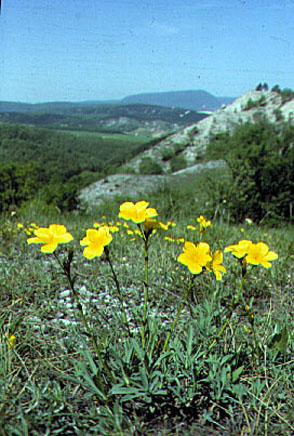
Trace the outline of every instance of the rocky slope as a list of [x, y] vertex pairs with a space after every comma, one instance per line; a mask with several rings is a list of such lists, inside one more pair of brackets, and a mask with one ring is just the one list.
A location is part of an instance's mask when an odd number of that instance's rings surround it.
[[222, 168], [226, 165], [224, 161], [221, 160], [217, 161], [212, 161], [202, 164], [197, 164], [185, 169], [169, 175], [149, 175], [149, 176], [125, 174], [116, 175], [112, 175], [98, 181], [83, 189], [80, 194], [80, 202], [89, 209], [93, 206], [97, 206], [107, 199], [113, 199], [117, 197], [121, 197], [125, 199], [131, 199], [136, 198], [155, 191], [163, 187], [167, 183], [172, 183], [177, 178], [193, 174], [197, 174], [205, 170], [210, 170], [216, 168]]
[[140, 164], [144, 158], [148, 157], [160, 164], [165, 172], [170, 172], [170, 158], [174, 155], [180, 155], [184, 157], [187, 167], [193, 165], [196, 159], [203, 154], [208, 143], [214, 135], [224, 132], [232, 132], [239, 124], [256, 121], [265, 116], [270, 122], [277, 122], [282, 119], [294, 122], [294, 99], [284, 103], [282, 96], [278, 93], [270, 91], [251, 91], [236, 100], [231, 104], [215, 112], [208, 117], [159, 142], [156, 146], [135, 157], [128, 165], [139, 172]]
[[[81, 201], [89, 207], [97, 205], [106, 199], [115, 197], [134, 198], [156, 190], [166, 183], [172, 183], [176, 178], [190, 174], [196, 174], [204, 170], [225, 167], [225, 162], [221, 160], [195, 164], [195, 160], [204, 154], [207, 145], [214, 135], [224, 132], [233, 132], [236, 127], [242, 123], [259, 121], [264, 116], [271, 122], [278, 122], [282, 120], [287, 120], [292, 123], [294, 122], [294, 97], [286, 103], [280, 93], [269, 91], [252, 91], [239, 98], [229, 105], [214, 113], [208, 117], [166, 138], [153, 147], [138, 155], [126, 164], [139, 174], [135, 175], [113, 175], [97, 182], [82, 190], [80, 197]], [[145, 176], [139, 175], [141, 162], [146, 158], [150, 158], [161, 165], [163, 170], [167, 174]], [[171, 173], [171, 159], [175, 156], [182, 156], [186, 162], [186, 168]]]

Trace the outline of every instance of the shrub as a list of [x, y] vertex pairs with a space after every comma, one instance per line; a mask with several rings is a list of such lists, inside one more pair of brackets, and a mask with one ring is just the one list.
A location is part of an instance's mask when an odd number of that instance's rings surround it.
[[151, 175], [162, 174], [163, 172], [161, 165], [151, 158], [149, 157], [145, 157], [147, 158], [143, 158], [140, 164], [140, 173], [144, 175]]
[[187, 167], [187, 164], [186, 160], [182, 154], [180, 155], [176, 155], [171, 159], [170, 164], [172, 172], [174, 172], [178, 171]]
[[25, 165], [10, 163], [0, 164], [0, 212], [2, 212], [21, 205], [21, 204], [34, 196], [38, 188], [39, 183], [37, 173], [37, 167], [32, 164], [23, 164]]
[[240, 221], [249, 216], [257, 221], [265, 218], [290, 220], [294, 191], [294, 182], [293, 178], [294, 170], [294, 151], [293, 147], [294, 137], [294, 127], [286, 123], [276, 126], [263, 121], [258, 124], [246, 124], [238, 128], [233, 135], [225, 134], [208, 146], [208, 157], [213, 158], [221, 158], [225, 159], [231, 171], [233, 179], [227, 196], [230, 200], [230, 209], [233, 216], [236, 220]]
[[264, 95], [262, 95], [259, 99], [255, 100], [254, 100], [251, 98], [249, 98], [244, 109], [245, 111], [248, 110], [255, 108], [257, 108], [265, 105], [266, 104], [266, 100]]
[[278, 108], [276, 108], [273, 112], [275, 116], [277, 122], [282, 121], [283, 121], [284, 118], [283, 117], [282, 111]]
[[288, 88], [281, 89], [279, 85], [276, 85], [272, 87], [272, 92], [275, 92], [281, 95], [282, 100], [282, 104], [283, 104], [293, 99], [294, 97], [294, 92], [292, 89]]
[[72, 211], [78, 208], [79, 204], [78, 195], [79, 190], [79, 186], [74, 182], [67, 182], [63, 184], [58, 182], [50, 184], [40, 193], [42, 197], [46, 204], [55, 206], [62, 212], [67, 212]]
[[174, 153], [172, 149], [165, 149], [162, 153], [162, 159], [163, 161], [167, 161], [171, 160], [174, 155]]

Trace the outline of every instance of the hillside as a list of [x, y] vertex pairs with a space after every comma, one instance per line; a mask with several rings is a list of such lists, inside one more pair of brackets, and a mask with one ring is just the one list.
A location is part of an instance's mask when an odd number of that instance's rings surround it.
[[203, 119], [206, 115], [198, 113], [194, 111], [172, 108], [137, 104], [127, 105], [120, 105], [84, 104], [60, 103], [28, 105], [22, 104], [8, 104], [3, 101], [0, 105], [0, 123], [13, 123], [64, 130], [81, 130], [112, 133], [134, 133], [152, 136], [159, 136], [168, 132], [174, 132], [184, 127]]
[[175, 157], [180, 161], [182, 168], [190, 166], [198, 162], [203, 157], [207, 145], [215, 136], [225, 132], [233, 132], [238, 125], [248, 122], [255, 122], [264, 118], [271, 122], [278, 122], [282, 120], [288, 120], [293, 123], [294, 115], [294, 97], [287, 98], [286, 101], [280, 93], [269, 91], [251, 91], [233, 102], [233, 103], [215, 112], [205, 119], [174, 134], [161, 141], [154, 147], [135, 157], [129, 164], [135, 170], [139, 173], [141, 161], [148, 157], [161, 166], [164, 172], [168, 172], [172, 169], [171, 164]]
[[0, 212], [13, 206], [19, 206], [25, 201], [30, 200], [39, 195], [42, 201], [55, 204], [60, 208], [67, 207], [68, 199], [73, 202], [71, 208], [76, 206], [76, 192], [85, 186], [101, 178], [110, 172], [115, 172], [116, 168], [138, 153], [154, 143], [150, 138], [138, 135], [100, 134], [88, 132], [59, 132], [47, 129], [9, 124], [0, 125]]
[[218, 109], [223, 105], [232, 102], [234, 99], [230, 97], [217, 97], [203, 90], [189, 90], [187, 91], [157, 92], [151, 93], [144, 93], [125, 97], [121, 102], [128, 104], [136, 104], [134, 103], [158, 105], [162, 106], [184, 108], [199, 111], [214, 111]]
[[13, 162], [21, 164], [37, 162], [44, 167], [44, 171], [49, 173], [50, 171], [59, 172], [65, 176], [68, 172], [71, 174], [77, 174], [82, 171], [86, 170], [93, 171], [101, 171], [105, 170], [107, 166], [122, 163], [140, 150], [148, 144], [148, 138], [144, 137], [136, 137], [124, 135], [102, 135], [83, 132], [79, 134], [68, 132], [57, 132], [47, 129], [29, 127], [14, 125], [0, 125], [0, 159], [1, 163]]
[[[282, 121], [293, 122], [294, 102], [292, 94], [286, 96], [281, 93], [266, 91], [253, 91], [243, 96], [228, 106], [174, 134], [150, 140], [150, 137], [136, 134], [100, 134], [90, 129], [85, 130], [73, 123], [72, 130], [55, 131], [48, 129], [21, 126], [12, 124], [0, 124], [0, 158], [5, 177], [11, 172], [8, 166], [13, 161], [16, 179], [18, 174], [31, 184], [33, 180], [37, 187], [24, 195], [25, 199], [34, 195], [38, 189], [44, 190], [45, 185], [58, 194], [63, 191], [65, 196], [76, 198], [76, 194], [80, 192], [80, 199], [89, 204], [97, 204], [104, 198], [125, 196], [128, 191], [142, 193], [159, 188], [163, 185], [173, 185], [175, 179], [170, 177], [171, 172], [175, 178], [197, 174], [205, 170], [223, 169], [228, 152], [225, 146], [217, 153], [206, 153], [207, 146], [212, 144], [217, 138], [233, 132], [240, 126], [250, 122], [256, 124], [266, 118], [273, 125], [280, 125]], [[56, 128], [62, 115], [52, 114], [33, 114], [5, 113], [1, 116], [11, 116], [11, 120], [28, 117], [28, 121], [34, 117], [40, 121], [44, 117], [46, 121]], [[158, 116], [147, 107], [143, 112], [147, 119]], [[140, 116], [133, 107], [129, 115]], [[279, 141], [278, 132], [273, 130], [273, 137]], [[71, 186], [64, 186], [69, 182]], [[159, 108], [161, 114], [165, 113]], [[67, 130], [72, 126], [67, 125]], [[226, 138], [227, 144], [230, 138]], [[171, 110], [167, 109], [169, 115]]]

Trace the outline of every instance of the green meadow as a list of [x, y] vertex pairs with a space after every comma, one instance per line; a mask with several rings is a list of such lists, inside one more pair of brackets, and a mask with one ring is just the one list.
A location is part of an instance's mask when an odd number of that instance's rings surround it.
[[[291, 314], [293, 295], [293, 227], [286, 223], [281, 226], [259, 225], [247, 219], [240, 224], [232, 224], [226, 198], [215, 204], [216, 187], [228, 175], [211, 171], [195, 178], [190, 177], [173, 187], [166, 187], [145, 199], [158, 213], [156, 220], [166, 224], [171, 220], [177, 225], [144, 234], [144, 223], [136, 224], [118, 217], [120, 205], [128, 199], [122, 198], [107, 203], [91, 213], [59, 213], [54, 208], [38, 209], [36, 204], [2, 215], [0, 231], [0, 271], [1, 283], [0, 412], [1, 434], [30, 435], [48, 434], [159, 435], [289, 435], [293, 433], [293, 321]], [[208, 244], [211, 254], [221, 249], [226, 272], [219, 281], [207, 266], [203, 266], [200, 273], [193, 274], [177, 260], [183, 249], [183, 241]], [[244, 262], [223, 249], [242, 240], [249, 240], [256, 244], [262, 241], [279, 256], [269, 268]], [[27, 239], [34, 236], [36, 225], [47, 228], [51, 224], [63, 224], [73, 237], [73, 241], [58, 245], [53, 254], [41, 253], [42, 243], [27, 245]], [[103, 255], [88, 259], [83, 254], [85, 248], [80, 243], [94, 224], [97, 232], [101, 226], [117, 227], [110, 243], [103, 247]], [[202, 215], [213, 224], [201, 233], [197, 218]]]

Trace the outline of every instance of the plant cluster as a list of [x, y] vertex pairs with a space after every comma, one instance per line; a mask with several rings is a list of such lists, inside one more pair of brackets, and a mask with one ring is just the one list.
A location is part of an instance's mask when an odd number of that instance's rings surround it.
[[[39, 245], [41, 254], [35, 253], [46, 275], [53, 266], [48, 266], [47, 256], [51, 257], [59, 269], [53, 268], [52, 282], [56, 282], [58, 271], [62, 273], [79, 316], [73, 332], [68, 328], [67, 335], [76, 338], [71, 350], [67, 349], [68, 338], [62, 347], [73, 354], [68, 361], [67, 382], [81, 390], [84, 403], [91, 402], [96, 408], [92, 419], [93, 427], [86, 430], [102, 434], [133, 434], [137, 431], [148, 432], [149, 426], [160, 431], [159, 421], [164, 421], [168, 431], [174, 435], [174, 428], [189, 428], [196, 422], [213, 426], [222, 433], [230, 420], [243, 433], [253, 428], [257, 411], [260, 424], [267, 429], [269, 413], [273, 421], [278, 420], [288, 432], [292, 425], [283, 413], [285, 405], [281, 399], [280, 411], [268, 410], [266, 403], [277, 388], [269, 382], [274, 370], [278, 371], [289, 344], [288, 329], [284, 327], [264, 333], [256, 302], [250, 291], [258, 279], [260, 266], [267, 271], [278, 257], [264, 242], [245, 239], [231, 245], [215, 240], [209, 236], [214, 229], [213, 223], [202, 215], [186, 226], [190, 236], [180, 235], [181, 230], [171, 220], [165, 223], [158, 220], [158, 212], [145, 201], [121, 203], [118, 220], [109, 222], [105, 218], [86, 230], [80, 240], [86, 269], [94, 263], [100, 272], [103, 265], [104, 275], [91, 275], [97, 287], [100, 280], [103, 285], [108, 274], [112, 277], [111, 299], [117, 303], [110, 319], [105, 324], [104, 313], [85, 303], [81, 288], [81, 280], [85, 273], [80, 273], [78, 262], [80, 255], [72, 235], [64, 225], [54, 224], [42, 228], [31, 222], [28, 226], [18, 223], [18, 229], [28, 235], [28, 244]], [[172, 282], [177, 291], [167, 303], [174, 308], [162, 321], [162, 311], [167, 311], [165, 289], [157, 289], [158, 266], [153, 264], [157, 248], [166, 257], [167, 247], [171, 248], [175, 276], [179, 281]], [[24, 351], [17, 324], [11, 321], [5, 324], [13, 327], [3, 329], [3, 352], [7, 360], [6, 376]], [[123, 260], [128, 253], [136, 264], [142, 255], [143, 278], [135, 286], [135, 305], [131, 304], [127, 290], [129, 278], [117, 267], [116, 257]], [[266, 357], [272, 368], [265, 382], [252, 380], [252, 373], [257, 374]], [[208, 295], [201, 300], [200, 289], [207, 289]], [[57, 402], [62, 403], [56, 392], [56, 387], [52, 388]], [[223, 251], [228, 254], [225, 267]], [[264, 400], [253, 400], [251, 395]], [[248, 410], [244, 404], [252, 404]], [[134, 270], [135, 264], [127, 267]], [[115, 250], [122, 250], [118, 256]], [[169, 241], [178, 243], [168, 245]], [[95, 260], [101, 259], [97, 266]], [[166, 287], [169, 279], [166, 275]]]
[[250, 110], [254, 108], [258, 108], [266, 105], [266, 99], [264, 95], [262, 95], [262, 96], [255, 100], [254, 100], [251, 98], [249, 98], [244, 108], [245, 112], [246, 111]]
[[232, 135], [226, 134], [221, 135], [208, 146], [208, 156], [212, 158], [223, 158], [227, 163], [231, 172], [232, 180], [227, 189], [226, 198], [230, 199], [228, 205], [230, 212], [235, 220], [241, 222], [248, 216], [259, 222], [263, 220], [274, 222], [285, 220], [291, 221], [293, 217], [294, 173], [294, 151], [293, 147], [294, 135], [294, 126], [284, 123], [278, 126], [263, 121], [256, 124], [246, 124], [238, 127]]

